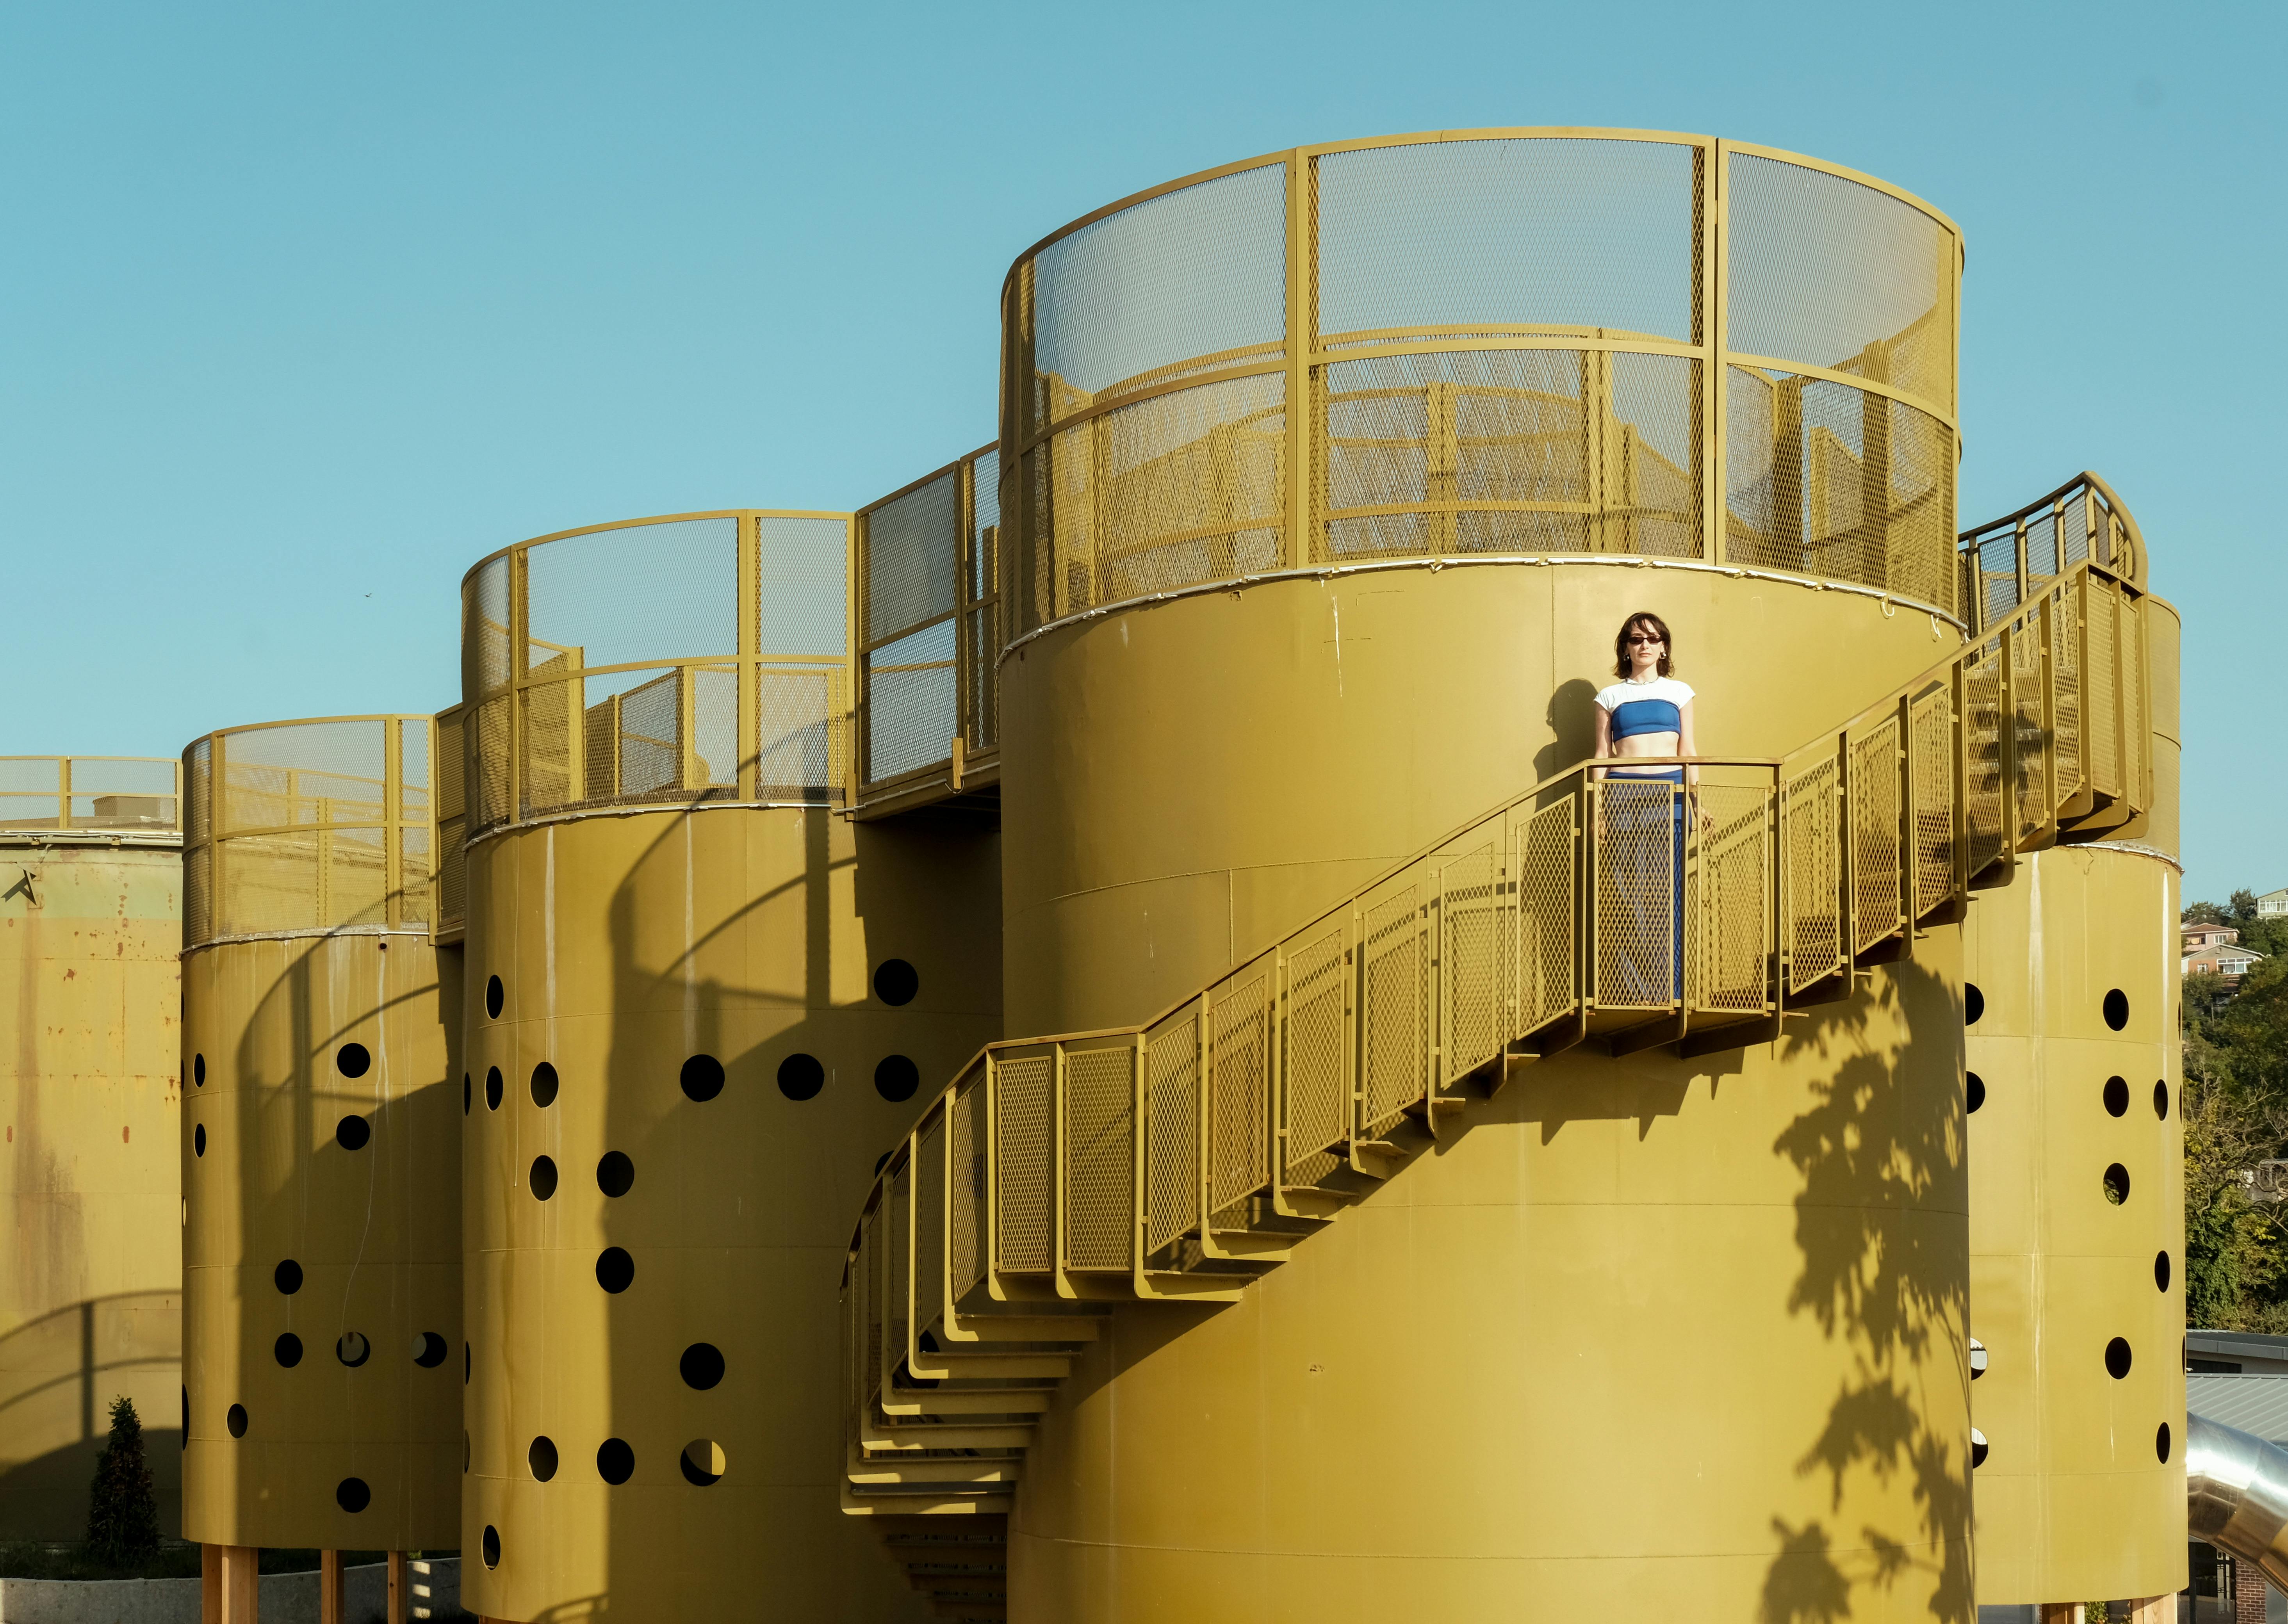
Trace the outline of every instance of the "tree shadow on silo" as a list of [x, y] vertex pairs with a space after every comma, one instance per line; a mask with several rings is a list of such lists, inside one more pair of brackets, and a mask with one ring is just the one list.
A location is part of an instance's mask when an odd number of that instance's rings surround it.
[[[1851, 1474], [1871, 1474], [1880, 1485], [1902, 1477], [1911, 1487], [1922, 1537], [1909, 1542], [1890, 1530], [1771, 1520], [1779, 1551], [1768, 1570], [1761, 1596], [1761, 1624], [1829, 1624], [1852, 1616], [1855, 1588], [1927, 1584], [1932, 1616], [1951, 1621], [1973, 1618], [1969, 1439], [1933, 1425], [1933, 1414], [1966, 1414], [1967, 1224], [1966, 1138], [1959, 1078], [1961, 1011], [1956, 989], [1937, 973], [1909, 960], [1891, 966], [1850, 1000], [1816, 1009], [1781, 1042], [1784, 1058], [1801, 1065], [1833, 1060], [1832, 1074], [1812, 1087], [1817, 1103], [1790, 1123], [1773, 1145], [1801, 1176], [1794, 1232], [1803, 1266], [1787, 1301], [1791, 1314], [1809, 1314], [1828, 1338], [1849, 1343], [1855, 1367], [1832, 1397], [1824, 1427], [1805, 1445], [1798, 1473], [1828, 1479], [1831, 1509], [1839, 1513]], [[1904, 1027], [1904, 1041], [1876, 1048], [1878, 1017]], [[1931, 1401], [1919, 1390], [1930, 1381], [1956, 1385]]]
[[172, 1390], [179, 1385], [181, 1339], [179, 1291], [145, 1291], [90, 1298], [52, 1311], [0, 1335], [0, 1437], [46, 1446], [40, 1454], [10, 1462], [0, 1473], [0, 1540], [69, 1541], [83, 1538], [96, 1460], [107, 1444], [109, 1401], [123, 1393], [136, 1398], [163, 1530], [179, 1525], [181, 1438]]

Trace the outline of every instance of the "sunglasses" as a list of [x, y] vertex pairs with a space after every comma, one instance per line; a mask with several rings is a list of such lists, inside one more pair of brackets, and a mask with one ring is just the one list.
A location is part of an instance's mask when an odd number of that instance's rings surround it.
[[1632, 634], [1625, 639], [1630, 646], [1658, 646], [1664, 644], [1664, 638], [1656, 636], [1642, 634]]

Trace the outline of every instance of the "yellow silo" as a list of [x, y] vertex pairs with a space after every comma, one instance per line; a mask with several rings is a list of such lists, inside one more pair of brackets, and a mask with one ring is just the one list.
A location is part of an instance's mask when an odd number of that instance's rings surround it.
[[[2177, 614], [2163, 599], [2147, 597], [2138, 615], [2087, 579], [2055, 604], [2058, 703], [2025, 721], [2059, 740], [2058, 760], [2079, 765], [2056, 789], [2084, 842], [2023, 856], [2013, 884], [1977, 894], [1965, 937], [1968, 1129], [1972, 1163], [1972, 1333], [1977, 1485], [1978, 1599], [1984, 1604], [2158, 1599], [2169, 1620], [2187, 1579], [2183, 1273], [2177, 867]], [[2126, 510], [2088, 477], [1965, 538], [1995, 608], [2095, 553], [2116, 558], [2136, 586], [2144, 584], [2145, 548]], [[2130, 749], [2108, 748], [2119, 716]]]
[[[914, 1094], [999, 1031], [998, 843], [977, 802], [993, 765], [957, 685], [954, 641], [979, 608], [959, 566], [990, 519], [992, 487], [963, 462], [857, 515], [747, 511], [667, 517], [539, 538], [481, 562], [465, 582], [463, 723], [467, 741], [465, 1153], [470, 1466], [463, 1497], [464, 1604], [489, 1618], [536, 1621], [630, 1611], [662, 1616], [918, 1620], [928, 1609], [837, 1507], [844, 1459], [833, 1399], [835, 1300], [846, 1213], [912, 1113]], [[852, 531], [870, 535], [874, 568], [853, 603]], [[916, 798], [956, 804], [906, 817]]]
[[284, 722], [218, 731], [187, 748], [183, 1055], [188, 1079], [182, 1135], [187, 1426], [184, 1533], [223, 1554], [226, 1583], [251, 1582], [252, 1548], [449, 1549], [457, 1541], [462, 1375], [458, 1097], [447, 1073], [449, 1004], [430, 936], [438, 823], [431, 796], [435, 733], [429, 716], [377, 716]]
[[10, 1248], [0, 1275], [0, 1540], [76, 1540], [85, 1533], [89, 1487], [115, 1398], [131, 1398], [145, 1427], [163, 1529], [176, 1526], [179, 1504], [180, 1231], [174, 1158], [179, 1117], [179, 939], [183, 874], [177, 764], [163, 758], [0, 757], [0, 984], [9, 988], [0, 1026], [0, 1176], [4, 1178]]
[[[1021, 257], [1005, 289], [999, 710], [1009, 1030], [925, 1112], [867, 1200], [846, 1275], [848, 1498], [941, 1601], [995, 1612], [1003, 1531], [1010, 1619], [1684, 1617], [1972, 1620], [1971, 1199], [1963, 1102], [1963, 921], [1973, 894], [2022, 878], [2025, 852], [2104, 833], [2072, 796], [2087, 750], [2148, 751], [2147, 675], [2070, 748], [2054, 734], [2069, 597], [2098, 595], [2133, 630], [2149, 619], [2139, 565], [2102, 547], [1973, 616], [1954, 523], [1958, 233], [1928, 204], [1834, 165], [1726, 141], [1636, 131], [1495, 131], [1303, 147], [1178, 180], [1081, 219]], [[1583, 769], [1625, 621], [1662, 616], [1696, 714], [1697, 782], [1625, 784]], [[2131, 1533], [2157, 1571], [2182, 1534], [2182, 1503]]]

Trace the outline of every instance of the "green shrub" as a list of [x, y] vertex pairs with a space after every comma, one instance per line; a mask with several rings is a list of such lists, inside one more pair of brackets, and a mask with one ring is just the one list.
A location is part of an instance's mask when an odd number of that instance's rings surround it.
[[122, 1395], [110, 1406], [108, 1438], [99, 1460], [91, 1487], [87, 1530], [88, 1555], [108, 1568], [145, 1562], [158, 1554], [162, 1541], [152, 1474], [145, 1455], [142, 1427], [131, 1399]]

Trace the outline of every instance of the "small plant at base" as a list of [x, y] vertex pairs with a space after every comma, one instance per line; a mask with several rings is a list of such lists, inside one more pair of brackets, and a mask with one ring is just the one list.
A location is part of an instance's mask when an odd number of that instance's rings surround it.
[[107, 1566], [123, 1566], [149, 1559], [161, 1549], [161, 1534], [152, 1474], [145, 1455], [142, 1426], [131, 1399], [123, 1396], [115, 1398], [109, 1409], [109, 1432], [91, 1485], [86, 1541], [91, 1557]]

